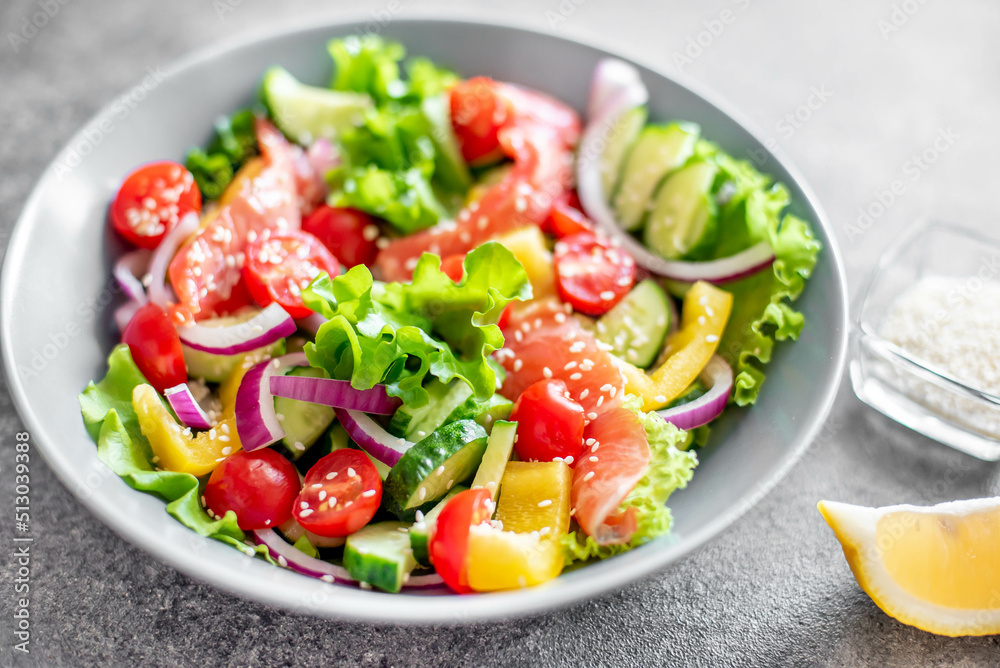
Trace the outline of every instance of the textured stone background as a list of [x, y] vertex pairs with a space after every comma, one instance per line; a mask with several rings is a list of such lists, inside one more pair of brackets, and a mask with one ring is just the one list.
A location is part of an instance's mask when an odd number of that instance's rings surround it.
[[[611, 596], [533, 619], [455, 629], [379, 628], [304, 618], [245, 602], [190, 580], [133, 548], [88, 514], [37, 459], [33, 464], [32, 652], [27, 656], [13, 653], [9, 610], [0, 611], [0, 661], [4, 665], [321, 665], [492, 664], [996, 666], [1000, 661], [1000, 639], [939, 639], [885, 617], [857, 587], [829, 530], [814, 509], [821, 497], [870, 504], [922, 502], [1000, 494], [1000, 469], [937, 446], [860, 405], [845, 383], [824, 434], [782, 484], [736, 525], [695, 557]], [[569, 0], [455, 2], [400, 0], [401, 16], [433, 14], [485, 17], [602, 41], [716, 90], [797, 163], [827, 209], [844, 247], [853, 294], [886, 243], [923, 215], [988, 227], [993, 223], [998, 132], [1000, 45], [995, 38], [1000, 9], [994, 0], [940, 2], [844, 0], [824, 3], [742, 0], [692, 2]], [[219, 13], [220, 0], [186, 0], [161, 3], [68, 1], [38, 34], [15, 51], [7, 35], [40, 8], [37, 0], [3, 0], [0, 11], [0, 249], [35, 179], [59, 147], [106, 101], [141, 78], [147, 66], [165, 64], [205, 44], [335, 15], [344, 10], [363, 17], [390, 4], [386, 2], [282, 2], [223, 0], [233, 11]], [[13, 506], [13, 434], [21, 428], [4, 385], [0, 383], [0, 508]], [[958, 136], [916, 182], [903, 175], [907, 160], [931, 146], [939, 130]], [[907, 188], [882, 215], [858, 227], [858, 211], [903, 177]], [[813, 90], [825, 91], [823, 101], [797, 128], [783, 118], [808, 101]], [[717, 37], [704, 32], [701, 53], [689, 46], [727, 8], [735, 18]], [[9, 605], [14, 567], [5, 547], [0, 600]], [[0, 542], [9, 546], [12, 519], [4, 509]]]

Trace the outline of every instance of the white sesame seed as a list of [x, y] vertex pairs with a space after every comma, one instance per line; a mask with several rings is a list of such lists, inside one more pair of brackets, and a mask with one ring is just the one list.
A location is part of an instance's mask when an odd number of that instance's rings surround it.
[[571, 466], [572, 465], [574, 461], [574, 457], [572, 456], [568, 456], [563, 460], [566, 464]]
[[582, 379], [583, 375], [582, 373], [576, 372], [570, 375], [570, 380], [576, 381]]
[[352, 477], [356, 476], [356, 472], [352, 467], [348, 467], [347, 473], [348, 477]]
[[452, 479], [450, 479], [447, 484], [446, 489], [450, 490], [453, 486], [454, 484], [454, 480]]
[[607, 301], [614, 299], [615, 295], [614, 291], [607, 290], [609, 291], [602, 291], [599, 296], [602, 300]]
[[339, 473], [335, 471], [327, 474], [326, 474], [325, 478], [328, 480], [333, 480], [338, 474]]
[[598, 415], [596, 412], [588, 412], [586, 416], [589, 420], [593, 420], [597, 419]]
[[604, 399], [604, 395], [600, 395], [597, 400], [596, 405], [596, 407], [600, 407], [603, 403]]
[[705, 336], [705, 341], [709, 343], [713, 343], [718, 341], [719, 339], [720, 338], [716, 335], [712, 334]]
[[426, 497], [427, 492], [425, 487], [420, 487], [418, 493], [420, 500], [424, 500]]
[[588, 481], [595, 476], [595, 472], [593, 471], [589, 471], [584, 477], [583, 479], [585, 482]]
[[424, 514], [422, 511], [418, 510], [415, 513], [415, 519], [418, 523], [423, 521], [424, 519]]
[[581, 400], [585, 399], [589, 394], [589, 388], [586, 388], [580, 393], [579, 398]]
[[575, 361], [571, 361], [564, 366], [564, 370], [570, 370], [574, 368], [579, 364]]
[[331, 575], [327, 574], [323, 574], [320, 579], [325, 582], [329, 583], [333, 583], [336, 579]]
[[518, 373], [521, 369], [523, 365], [523, 361], [520, 359], [516, 359], [513, 364], [513, 371]]
[[322, 501], [327, 498], [328, 494], [325, 490], [321, 490], [318, 495], [318, 500]]
[[544, 377], [547, 378], [552, 378], [552, 372], [550, 368], [546, 366], [544, 366], [542, 372]]
[[667, 399], [666, 396], [662, 395], [657, 395], [654, 397], [654, 401], [658, 403], [666, 403]]
[[300, 517], [307, 517], [313, 513], [313, 509], [308, 509], [301, 510], [299, 514]]
[[538, 507], [543, 508], [548, 506], [552, 504], [553, 503], [551, 499], [546, 499], [539, 502], [537, 503]]
[[369, 489], [371, 490], [367, 490], [360, 495], [364, 498], [370, 498], [376, 495], [377, 491], [373, 489]]
[[221, 453], [223, 455], [227, 455], [231, 454], [232, 450], [233, 449], [229, 446], [222, 448]]

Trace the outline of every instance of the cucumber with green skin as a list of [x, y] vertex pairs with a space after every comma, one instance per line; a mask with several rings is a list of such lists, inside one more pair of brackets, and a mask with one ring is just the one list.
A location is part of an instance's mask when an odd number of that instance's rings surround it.
[[[426, 389], [430, 398], [426, 404], [415, 409], [405, 404], [399, 408], [390, 420], [387, 430], [393, 435], [405, 438], [412, 442], [418, 442], [447, 422], [462, 419], [451, 415], [464, 405], [470, 397], [474, 398], [472, 388], [463, 380], [455, 379], [448, 383], [443, 383], [436, 378], [427, 383]], [[463, 418], [472, 416], [462, 415]]]
[[385, 521], [367, 525], [348, 537], [345, 544], [343, 560], [344, 566], [350, 575], [357, 580], [391, 593], [396, 593], [400, 591], [412, 570], [417, 566], [408, 534], [408, 525], [402, 522]]
[[422, 565], [430, 566], [429, 552], [428, 547], [430, 534], [436, 525], [437, 518], [449, 500], [459, 493], [469, 488], [463, 485], [455, 485], [432, 509], [427, 512], [410, 527], [409, 532], [410, 543], [414, 558]]
[[476, 406], [478, 412], [473, 416], [476, 422], [483, 426], [488, 433], [492, 433], [492, 428], [497, 421], [507, 420], [512, 412], [513, 402], [499, 394], [495, 394], [484, 404], [481, 403]]
[[688, 123], [676, 123], [665, 126], [648, 126], [643, 129], [624, 166], [618, 188], [613, 200], [617, 220], [624, 230], [633, 231], [640, 228], [652, 202], [657, 187], [668, 174], [684, 165], [693, 154], [700, 130], [696, 125]]
[[443, 496], [457, 484], [465, 482], [475, 474], [479, 467], [485, 451], [488, 437], [484, 428], [473, 420], [467, 419], [446, 424], [410, 448], [391, 469], [385, 481], [383, 492], [383, 505], [403, 521], [412, 518], [416, 509]]
[[612, 354], [640, 368], [650, 367], [662, 348], [670, 325], [671, 313], [668, 296], [653, 279], [646, 279], [637, 284], [626, 296], [600, 319], [595, 329], [596, 338], [612, 346]]
[[601, 159], [600, 167], [603, 192], [607, 201], [612, 201], [620, 180], [622, 169], [646, 122], [648, 114], [646, 107], [639, 107], [625, 111], [616, 121], [610, 130]]
[[265, 72], [261, 82], [260, 95], [263, 104], [274, 123], [288, 138], [297, 143], [307, 145], [321, 137], [334, 141], [347, 131], [360, 124], [366, 111], [375, 107], [372, 98], [364, 93], [337, 91], [307, 85], [300, 82], [281, 66], [273, 66]]
[[711, 192], [718, 169], [713, 163], [696, 161], [685, 166], [668, 177], [657, 193], [655, 202], [647, 220], [644, 232], [645, 245], [666, 259], [697, 259], [714, 245], [717, 231], [717, 206]]
[[495, 425], [488, 439], [486, 451], [472, 484], [472, 488], [482, 487], [490, 491], [494, 503], [497, 498], [502, 477], [507, 465], [510, 460], [516, 435], [517, 422], [499, 421]]
[[[282, 416], [281, 425], [285, 432], [283, 443], [293, 455], [293, 459], [297, 459], [309, 449], [328, 429], [335, 419], [334, 409], [323, 405], [281, 397], [274, 397], [275, 413]], [[295, 367], [285, 375], [291, 376], [315, 378], [328, 377], [324, 370], [311, 367]]]

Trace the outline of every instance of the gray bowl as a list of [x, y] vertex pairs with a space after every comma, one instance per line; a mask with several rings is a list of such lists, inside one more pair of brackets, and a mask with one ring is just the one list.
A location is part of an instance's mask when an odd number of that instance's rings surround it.
[[[116, 339], [110, 313], [121, 299], [109, 274], [112, 261], [123, 249], [105, 225], [106, 208], [122, 176], [140, 163], [163, 158], [181, 159], [187, 148], [207, 141], [214, 118], [250, 101], [265, 67], [278, 62], [307, 82], [324, 83], [331, 73], [326, 39], [366, 30], [364, 23], [343, 23], [293, 31], [198, 53], [163, 72], [151, 71], [144, 82], [101, 110], [55, 159], [28, 200], [7, 249], [0, 290], [0, 337], [10, 389], [35, 446], [66, 486], [97, 516], [124, 538], [186, 574], [242, 596], [289, 609], [338, 618], [401, 623], [463, 622], [535, 613], [614, 589], [677, 561], [722, 532], [778, 482], [817, 434], [832, 404], [841, 375], [846, 345], [846, 286], [841, 259], [828, 221], [798, 174], [721, 105], [649, 68], [640, 68], [650, 92], [653, 119], [683, 118], [700, 123], [706, 135], [737, 156], [767, 157], [763, 168], [791, 188], [794, 213], [810, 221], [826, 248], [799, 303], [808, 321], [799, 343], [778, 346], [759, 401], [752, 410], [729, 410], [719, 423], [690, 486], [670, 499], [676, 522], [672, 535], [619, 557], [570, 572], [544, 586], [513, 592], [464, 596], [391, 595], [323, 583], [246, 557], [223, 544], [199, 537], [165, 514], [163, 501], [130, 489], [101, 463], [80, 419], [77, 395], [89, 380], [103, 377], [106, 355]], [[454, 21], [396, 19], [384, 28], [385, 36], [405, 42], [411, 54], [425, 55], [464, 74], [484, 74], [542, 89], [582, 109], [594, 64], [609, 52], [563, 38], [516, 28]]]

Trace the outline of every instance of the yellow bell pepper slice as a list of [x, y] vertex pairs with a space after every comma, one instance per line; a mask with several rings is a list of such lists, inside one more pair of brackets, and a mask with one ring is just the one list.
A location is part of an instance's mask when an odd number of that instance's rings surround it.
[[132, 401], [137, 414], [140, 429], [150, 442], [157, 466], [166, 470], [184, 472], [200, 477], [209, 473], [230, 454], [241, 448], [234, 417], [226, 417], [210, 430], [197, 433], [187, 432], [176, 422], [163, 404], [156, 390], [151, 385], [143, 384], [135, 387]]
[[668, 338], [664, 350], [665, 362], [650, 375], [630, 364], [622, 363], [622, 370], [626, 380], [626, 391], [642, 398], [644, 411], [659, 410], [680, 395], [698, 376], [716, 351], [729, 319], [732, 307], [732, 294], [705, 282], [699, 281], [692, 285], [683, 300], [680, 329]]
[[258, 350], [246, 355], [220, 386], [219, 395], [223, 410], [221, 420], [213, 429], [195, 434], [182, 428], [167, 410], [155, 389], [148, 385], [140, 385], [134, 388], [132, 402], [138, 417], [140, 429], [149, 441], [156, 459], [155, 464], [164, 470], [184, 472], [200, 477], [208, 474], [224, 459], [242, 448], [237, 431], [235, 416], [236, 393], [246, 372], [263, 357]]
[[562, 462], [508, 462], [502, 479], [496, 517], [503, 525], [503, 530], [487, 525], [474, 526], [470, 532], [467, 560], [469, 586], [476, 591], [491, 591], [531, 586], [553, 579], [560, 574], [564, 565], [564, 557], [558, 540], [568, 531], [570, 522], [570, 494], [572, 475], [570, 468]]
[[532, 285], [533, 299], [540, 299], [556, 295], [553, 261], [553, 257], [546, 244], [545, 237], [538, 226], [533, 225], [528, 227], [519, 228], [498, 237], [494, 240], [508, 249], [523, 266]]

